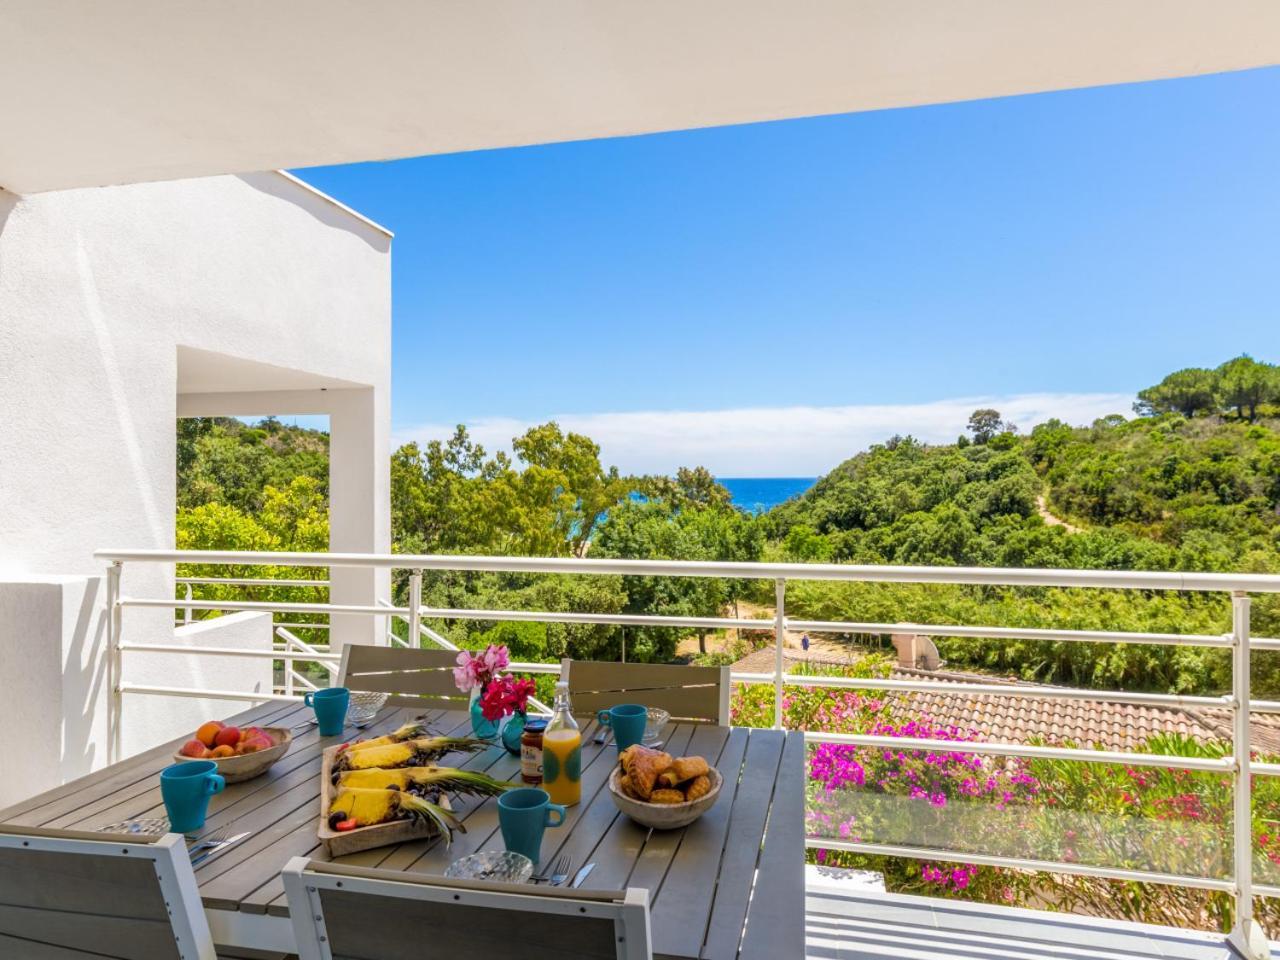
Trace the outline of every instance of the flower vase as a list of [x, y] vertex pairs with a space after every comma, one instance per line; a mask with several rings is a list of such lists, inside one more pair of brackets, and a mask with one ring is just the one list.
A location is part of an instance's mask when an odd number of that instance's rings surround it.
[[519, 756], [521, 752], [521, 741], [527, 719], [526, 712], [520, 711], [505, 717], [502, 723], [500, 737], [504, 747], [514, 756]]
[[473, 733], [476, 738], [487, 740], [493, 740], [499, 735], [499, 723], [488, 719], [482, 713], [480, 702], [484, 691], [480, 688], [475, 688], [471, 691], [470, 710], [470, 717]]

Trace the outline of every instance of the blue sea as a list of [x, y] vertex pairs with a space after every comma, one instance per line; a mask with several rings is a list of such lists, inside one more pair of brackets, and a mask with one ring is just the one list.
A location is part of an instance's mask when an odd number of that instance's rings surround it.
[[783, 502], [808, 490], [817, 480], [813, 477], [789, 478], [739, 478], [717, 477], [718, 481], [730, 491], [734, 505], [750, 512], [757, 513], [763, 512]]

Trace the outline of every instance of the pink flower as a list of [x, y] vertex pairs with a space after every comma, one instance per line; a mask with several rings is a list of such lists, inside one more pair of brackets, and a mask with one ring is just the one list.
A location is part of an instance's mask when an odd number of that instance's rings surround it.
[[461, 692], [468, 693], [480, 685], [480, 680], [477, 673], [478, 662], [466, 651], [460, 651], [456, 659], [457, 666], [453, 669], [455, 684]]
[[476, 654], [460, 650], [456, 659], [458, 666], [453, 669], [455, 684], [461, 692], [468, 693], [477, 688], [483, 688], [498, 678], [500, 671], [509, 667], [509, 653], [507, 647], [490, 644], [483, 652]]
[[496, 676], [498, 672], [509, 667], [509, 654], [507, 646], [499, 646], [490, 644], [483, 654], [483, 660], [489, 674], [490, 678]]

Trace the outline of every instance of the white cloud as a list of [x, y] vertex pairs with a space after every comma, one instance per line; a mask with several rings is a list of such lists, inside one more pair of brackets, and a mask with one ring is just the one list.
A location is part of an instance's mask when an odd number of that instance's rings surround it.
[[[932, 443], [952, 442], [965, 428], [970, 413], [979, 407], [994, 407], [1024, 431], [1054, 416], [1071, 424], [1086, 424], [1111, 413], [1129, 414], [1132, 394], [1103, 394], [1035, 394], [958, 398], [917, 404], [822, 407], [805, 406], [748, 408], [713, 411], [662, 411], [567, 414], [527, 421], [516, 418], [480, 418], [467, 423], [469, 434], [489, 451], [510, 450], [511, 439], [534, 425], [554, 418], [564, 429], [585, 434], [601, 444], [603, 461], [632, 473], [670, 473], [680, 466], [704, 465], [715, 474], [728, 477], [815, 476], [825, 472], [849, 456], [897, 433]], [[446, 438], [453, 433], [453, 424], [424, 424], [394, 431], [393, 444]]]

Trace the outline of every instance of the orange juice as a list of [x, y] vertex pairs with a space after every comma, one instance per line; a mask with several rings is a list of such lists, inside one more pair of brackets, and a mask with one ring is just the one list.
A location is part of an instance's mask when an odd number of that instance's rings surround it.
[[577, 729], [562, 728], [558, 730], [548, 730], [543, 736], [543, 768], [544, 774], [543, 787], [549, 795], [552, 802], [568, 806], [579, 803], [581, 794], [581, 735]]
[[581, 734], [577, 723], [572, 714], [567, 681], [558, 681], [556, 687], [553, 714], [543, 735], [543, 788], [549, 794], [551, 802], [567, 806], [579, 803], [581, 795]]

